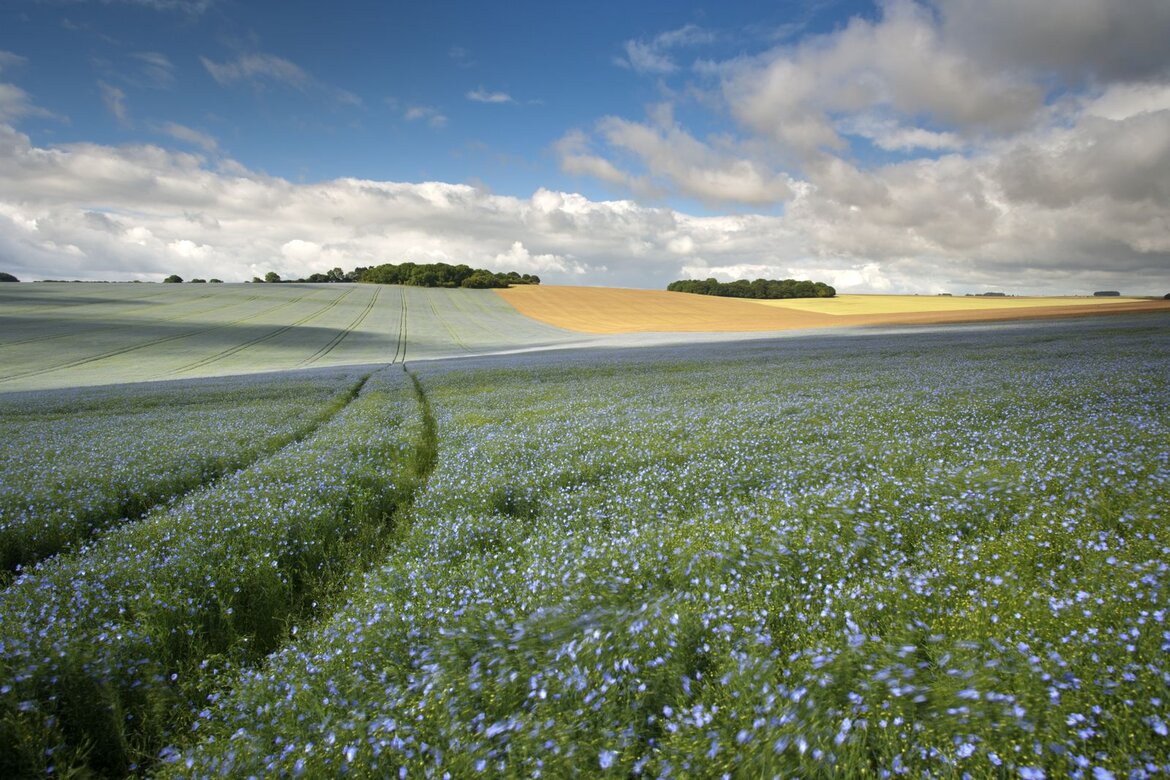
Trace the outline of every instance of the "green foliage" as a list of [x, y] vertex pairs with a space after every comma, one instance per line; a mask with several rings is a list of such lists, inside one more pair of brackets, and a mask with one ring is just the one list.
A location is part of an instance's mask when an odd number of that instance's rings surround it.
[[822, 282], [787, 280], [768, 280], [760, 278], [753, 281], [739, 280], [728, 283], [722, 283], [712, 277], [705, 280], [680, 280], [672, 282], [667, 286], [668, 290], [673, 291], [716, 296], [759, 299], [816, 298], [830, 298], [835, 296], [836, 292], [834, 288]]
[[445, 263], [421, 264], [407, 262], [398, 265], [385, 264], [369, 268], [356, 268], [353, 275], [357, 281], [382, 284], [397, 284], [424, 287], [506, 288], [511, 285], [540, 284], [539, 276], [515, 272], [497, 273], [482, 269], [475, 269], [463, 264], [453, 266]]
[[166, 277], [163, 281], [165, 283], [181, 283], [184, 281], [182, 277], [176, 274], [173, 274]]
[[269, 283], [278, 283], [282, 281], [280, 275], [273, 271], [270, 271], [265, 274], [264, 282]]
[[223, 280], [217, 278], [213, 278], [209, 280], [209, 283], [223, 283]]
[[0, 282], [19, 282], [20, 280], [15, 276], [9, 273], [5, 272], [0, 272]]

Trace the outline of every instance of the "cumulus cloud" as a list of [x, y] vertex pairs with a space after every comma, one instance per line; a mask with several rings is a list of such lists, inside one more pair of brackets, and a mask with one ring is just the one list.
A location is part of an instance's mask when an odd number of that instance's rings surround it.
[[[0, 196], [0, 253], [21, 278], [161, 278], [169, 273], [243, 280], [272, 269], [287, 277], [396, 259], [451, 262], [539, 273], [546, 282], [658, 287], [681, 276], [812, 278], [827, 281], [841, 290], [955, 292], [1007, 289], [1012, 292], [1088, 292], [1094, 289], [1161, 290], [1170, 261], [1169, 196], [1161, 176], [1170, 144], [1170, 112], [1145, 112], [1121, 121], [1086, 116], [1059, 143], [1081, 148], [1079, 163], [1102, 181], [1058, 199], [1040, 194], [1069, 187], [1057, 177], [1061, 157], [1040, 136], [1016, 141], [1007, 149], [890, 164], [866, 171], [841, 161], [826, 162], [815, 181], [795, 181], [782, 216], [750, 214], [698, 216], [624, 200], [594, 201], [577, 194], [539, 190], [527, 198], [496, 195], [467, 185], [342, 179], [305, 185], [262, 175], [235, 163], [147, 146], [115, 148], [92, 144], [42, 148], [8, 126], [0, 126], [0, 178], [11, 184]], [[1151, 169], [1139, 182], [1108, 178], [1120, 155], [1128, 155], [1130, 170]], [[1031, 156], [1032, 178], [1019, 181], [1002, 162], [1013, 154]]]
[[496, 254], [491, 267], [500, 269], [515, 270], [522, 273], [539, 273], [558, 272], [562, 274], [569, 274], [580, 275], [586, 273], [586, 267], [567, 258], [553, 253], [539, 254], [534, 255], [525, 247], [521, 241], [514, 241], [508, 251]]
[[[590, 132], [572, 130], [553, 146], [564, 172], [591, 177], [640, 197], [695, 196], [716, 211], [721, 206], [782, 204], [783, 216], [726, 230], [715, 243], [677, 234], [664, 244], [692, 275], [810, 275], [844, 288], [930, 292], [968, 288], [1074, 292], [1100, 286], [1159, 291], [1170, 262], [1170, 82], [1170, 6], [1159, 0], [1073, 0], [1054, 15], [1049, 3], [1014, 0], [889, 0], [874, 18], [854, 18], [839, 28], [722, 62], [708, 60], [693, 71], [707, 87], [671, 94], [698, 96], [697, 107], [731, 118], [724, 131], [700, 138], [662, 109], [652, 109], [646, 121], [612, 116], [600, 118]], [[667, 36], [628, 42], [623, 65], [668, 79], [679, 70]], [[754, 227], [772, 234], [774, 243], [757, 242]], [[711, 246], [726, 248], [734, 237], [740, 248], [714, 255]]]
[[728, 138], [707, 142], [696, 139], [675, 122], [669, 105], [663, 104], [653, 108], [650, 123], [635, 122], [615, 117], [606, 117], [598, 122], [597, 133], [611, 149], [620, 150], [631, 155], [645, 171], [644, 176], [622, 171], [607, 160], [590, 152], [590, 139], [579, 131], [565, 135], [557, 145], [563, 171], [570, 173], [591, 175], [613, 184], [621, 184], [644, 196], [653, 196], [672, 191], [714, 204], [731, 202], [758, 205], [772, 204], [783, 200], [791, 194], [788, 178], [771, 170], [765, 161], [752, 158]]
[[985, 63], [1006, 64], [1030, 70], [1037, 69], [1056, 74], [1072, 84], [1089, 78], [1098, 81], [1164, 79], [1170, 75], [1165, 42], [1170, 39], [1170, 5], [1162, 0], [1068, 0], [1055, 9], [1050, 3], [1034, 0], [932, 0], [942, 18], [942, 33], [966, 54]]
[[825, 149], [840, 150], [846, 147], [835, 126], [835, 116], [885, 112], [913, 119], [926, 118], [941, 127], [964, 136], [1019, 130], [1029, 125], [1044, 107], [1044, 90], [1007, 70], [986, 67], [946, 41], [931, 12], [913, 2], [897, 1], [886, 6], [880, 21], [853, 18], [842, 31], [806, 39], [793, 46], [780, 47], [754, 59], [728, 63], [723, 70], [722, 94], [735, 118], [750, 130], [805, 155]]

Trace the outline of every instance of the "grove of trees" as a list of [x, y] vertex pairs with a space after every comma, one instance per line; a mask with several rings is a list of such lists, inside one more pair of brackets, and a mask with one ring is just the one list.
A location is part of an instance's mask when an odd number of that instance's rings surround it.
[[511, 285], [537, 285], [541, 282], [538, 276], [511, 271], [507, 272], [494, 272], [484, 269], [475, 269], [464, 264], [452, 265], [444, 263], [418, 264], [406, 262], [399, 264], [384, 264], [372, 267], [359, 267], [353, 272], [355, 281], [384, 284], [397, 284], [426, 287], [505, 288]]
[[[507, 272], [495, 272], [484, 269], [476, 269], [464, 264], [454, 265], [443, 263], [420, 264], [405, 262], [400, 264], [387, 263], [371, 267], [359, 267], [347, 272], [335, 267], [326, 273], [314, 273], [306, 278], [298, 278], [295, 282], [306, 283], [361, 282], [383, 284], [397, 284], [422, 287], [505, 288], [511, 285], [541, 284], [538, 276], [511, 271]], [[277, 283], [283, 281], [277, 273], [270, 271], [262, 278], [253, 276], [252, 283]]]
[[768, 280], [760, 278], [750, 282], [746, 280], [737, 280], [726, 284], [713, 278], [703, 280], [680, 280], [672, 282], [667, 286], [667, 290], [671, 291], [727, 297], [762, 299], [808, 298], [832, 298], [837, 293], [833, 287], [821, 282], [789, 280]]
[[19, 282], [19, 279], [15, 276], [9, 273], [5, 272], [0, 272], [0, 282]]

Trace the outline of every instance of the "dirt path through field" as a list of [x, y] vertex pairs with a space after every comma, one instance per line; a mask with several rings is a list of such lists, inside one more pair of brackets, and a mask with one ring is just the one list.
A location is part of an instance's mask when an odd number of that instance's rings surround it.
[[1128, 299], [1105, 302], [1099, 298], [935, 298], [928, 296], [844, 296], [834, 301], [757, 301], [650, 290], [557, 286], [518, 286], [496, 292], [524, 315], [551, 325], [584, 333], [605, 334], [652, 332], [758, 332], [848, 326], [950, 323], [1062, 317], [1152, 311], [1170, 312], [1170, 300]]

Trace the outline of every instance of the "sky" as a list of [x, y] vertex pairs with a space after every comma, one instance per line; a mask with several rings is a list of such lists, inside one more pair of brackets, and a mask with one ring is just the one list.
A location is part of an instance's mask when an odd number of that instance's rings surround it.
[[538, 274], [545, 283], [658, 288], [680, 278], [807, 278], [832, 284], [841, 292], [1087, 294], [1100, 290], [1160, 296], [1170, 291], [1170, 6], [1166, 0], [891, 0], [887, 2], [451, 2], [175, 0], [5, 0], [0, 7], [0, 269], [23, 279], [158, 280], [170, 274], [241, 282], [274, 271], [286, 278], [388, 262], [444, 262]]

